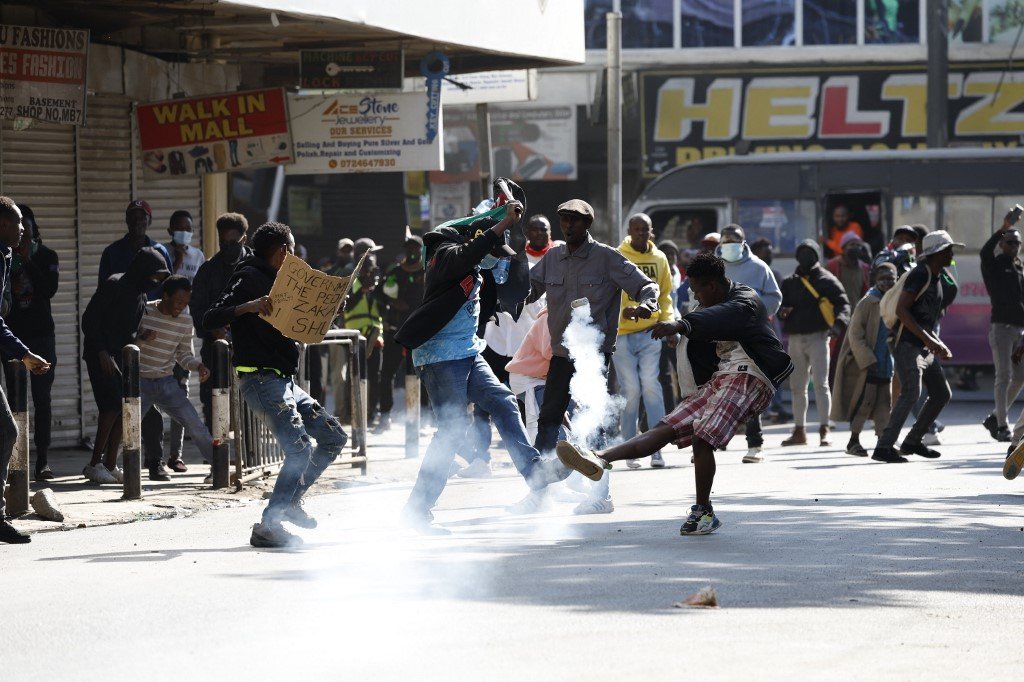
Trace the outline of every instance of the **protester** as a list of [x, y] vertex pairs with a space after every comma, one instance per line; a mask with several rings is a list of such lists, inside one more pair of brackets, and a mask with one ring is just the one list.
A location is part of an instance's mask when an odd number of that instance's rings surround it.
[[714, 253], [715, 249], [719, 246], [721, 238], [720, 234], [717, 232], [711, 232], [706, 234], [705, 234], [701, 241], [699, 251], [700, 252]]
[[[781, 289], [770, 267], [753, 253], [745, 240], [745, 233], [741, 225], [729, 224], [721, 229], [721, 244], [715, 253], [725, 261], [725, 272], [729, 280], [753, 289], [761, 299], [770, 320], [778, 312], [782, 299]], [[751, 417], [744, 427], [748, 449], [741, 462], [746, 463], [759, 463], [765, 461], [766, 457], [763, 452], [763, 435], [760, 411]]]
[[378, 287], [378, 270], [375, 257], [371, 256], [367, 257], [351, 286], [349, 294], [344, 305], [344, 328], [358, 330], [367, 342], [366, 374], [367, 388], [367, 403], [365, 407], [367, 415], [367, 425], [372, 426], [379, 414], [378, 410], [381, 378], [381, 361], [384, 344], [384, 316], [385, 304]]
[[[173, 370], [176, 365], [190, 371], [198, 371], [201, 384], [209, 378], [209, 370], [194, 353], [193, 338], [193, 319], [185, 311], [189, 306], [192, 286], [187, 277], [173, 274], [164, 281], [161, 300], [148, 302], [137, 335], [137, 344], [140, 350], [139, 382], [141, 411], [145, 413], [152, 407], [158, 408], [183, 426], [205, 460], [212, 463], [212, 436], [183, 389]], [[168, 480], [159, 466], [159, 461], [148, 461], [144, 464], [149, 470], [151, 480]]]
[[946, 269], [953, 261], [953, 248], [965, 246], [954, 241], [946, 231], [940, 230], [925, 235], [922, 243], [921, 260], [905, 279], [896, 306], [897, 323], [891, 333], [895, 371], [900, 380], [901, 389], [892, 411], [890, 421], [875, 448], [872, 459], [888, 463], [907, 462], [894, 448], [903, 425], [920, 395], [923, 380], [929, 396], [900, 448], [900, 452], [931, 458], [938, 458], [941, 454], [921, 443], [929, 425], [935, 421], [951, 397], [950, 388], [943, 374], [940, 361], [951, 359], [951, 353], [937, 336], [940, 319], [956, 297], [958, 289], [956, 282]]
[[[418, 236], [408, 234], [404, 245], [405, 257], [386, 271], [382, 291], [387, 305], [384, 320], [384, 346], [382, 352], [382, 364], [380, 380], [380, 418], [374, 433], [384, 433], [392, 424], [391, 412], [394, 404], [393, 387], [395, 376], [405, 356], [403, 349], [394, 339], [395, 334], [408, 317], [412, 310], [422, 302], [424, 287], [424, 270], [422, 260], [423, 240]], [[425, 390], [421, 386], [421, 403], [424, 407], [428, 404]]]
[[860, 443], [859, 436], [868, 419], [872, 420], [876, 435], [880, 438], [889, 421], [891, 406], [891, 386], [894, 369], [893, 360], [888, 344], [888, 331], [880, 312], [881, 297], [897, 283], [896, 266], [891, 263], [880, 263], [873, 274], [875, 284], [856, 305], [837, 359], [831, 416], [835, 422], [850, 422], [851, 435], [845, 453], [857, 456], [868, 456], [868, 452]]
[[353, 257], [354, 243], [352, 239], [347, 238], [343, 238], [338, 241], [337, 248], [337, 256], [335, 261], [331, 268], [327, 270], [327, 274], [334, 276], [342, 277], [351, 275], [355, 266], [355, 261]]
[[205, 314], [203, 325], [210, 332], [230, 325], [233, 348], [232, 364], [239, 376], [238, 392], [250, 410], [270, 428], [284, 453], [284, 461], [261, 522], [253, 525], [250, 544], [257, 547], [281, 547], [301, 544], [302, 540], [284, 528], [281, 521], [287, 521], [304, 528], [316, 528], [316, 520], [302, 508], [302, 497], [328, 466], [341, 452], [348, 438], [338, 421], [293, 381], [299, 355], [298, 346], [260, 316], [271, 314], [273, 307], [269, 294], [275, 278], [287, 255], [293, 253], [295, 242], [289, 227], [276, 221], [259, 226], [250, 242], [253, 254], [238, 264], [225, 291]]
[[1014, 347], [1024, 332], [1024, 267], [1019, 256], [1022, 233], [1012, 227], [1021, 217], [1010, 211], [1004, 218], [1002, 225], [981, 248], [981, 272], [991, 303], [989, 340], [995, 369], [995, 383], [994, 388], [995, 410], [982, 422], [994, 440], [1008, 443], [1012, 437], [1008, 427], [1007, 413], [1024, 384], [1024, 365], [1011, 362]]
[[[773, 261], [774, 249], [772, 242], [764, 236], [756, 240], [750, 245], [751, 253], [759, 258], [769, 267], [776, 282], [781, 282], [783, 278], [778, 272], [771, 267]], [[771, 417], [772, 421], [777, 424], [785, 423], [792, 419], [793, 415], [785, 409], [781, 390], [774, 392], [771, 405], [764, 414], [765, 418]], [[774, 332], [778, 338], [782, 339], [782, 330], [777, 312], [768, 318]]]
[[[192, 284], [192, 293], [189, 306], [196, 331], [201, 340], [200, 354], [203, 365], [214, 367], [214, 343], [221, 339], [230, 340], [230, 330], [227, 326], [207, 331], [203, 326], [202, 321], [211, 304], [218, 299], [228, 283], [238, 263], [252, 255], [245, 245], [248, 223], [243, 215], [236, 213], [225, 213], [218, 217], [216, 224], [219, 240], [220, 250], [199, 267]], [[200, 397], [207, 427], [213, 430], [212, 407], [212, 387], [206, 382], [200, 384]]]
[[840, 241], [841, 247], [841, 253], [826, 262], [826, 268], [842, 285], [848, 301], [852, 304], [862, 298], [866, 293], [870, 285], [871, 275], [871, 267], [860, 258], [863, 241], [854, 231], [844, 233]]
[[[663, 342], [659, 368], [659, 382], [661, 384], [665, 414], [673, 410], [680, 400], [680, 396], [677, 376], [676, 347], [670, 347], [667, 342]], [[683, 276], [678, 264], [680, 255], [678, 248], [672, 240], [663, 240], [656, 245], [665, 254], [669, 264], [671, 279], [671, 295], [673, 314], [674, 319], [679, 317], [678, 307], [679, 293]]]
[[[4, 387], [0, 384], [0, 542], [11, 544], [21, 544], [30, 542], [30, 536], [19, 531], [6, 519], [5, 489], [10, 470], [10, 464], [18, 434], [18, 428], [11, 411]], [[22, 214], [15, 202], [6, 196], [0, 196], [0, 292], [6, 289], [11, 268], [12, 248], [18, 246], [23, 239]], [[21, 361], [32, 374], [42, 374], [50, 371], [50, 364], [42, 357], [34, 353], [9, 329], [3, 316], [0, 316], [0, 348], [6, 357]]]
[[914, 267], [914, 260], [915, 244], [917, 240], [917, 234], [914, 228], [909, 225], [902, 225], [895, 229], [892, 240], [885, 249], [878, 252], [871, 263], [874, 271], [880, 263], [890, 263], [894, 265], [897, 271], [897, 278]]
[[[123, 346], [134, 342], [148, 299], [147, 293], [157, 287], [170, 275], [165, 258], [154, 248], [142, 247], [128, 264], [126, 272], [112, 275], [99, 283], [82, 316], [83, 354], [98, 411], [97, 430], [91, 458], [82, 473], [87, 479], [100, 484], [123, 482], [123, 473], [116, 463], [122, 436], [122, 370], [121, 366]], [[162, 417], [156, 412], [157, 417], [162, 423]], [[157, 468], [165, 475], [161, 465]]]
[[[646, 214], [638, 213], [628, 219], [628, 235], [619, 247], [619, 252], [657, 284], [659, 292], [657, 315], [637, 320], [627, 318], [625, 312], [635, 307], [636, 303], [624, 290], [621, 295], [620, 314], [614, 352], [612, 358], [619, 389], [625, 400], [620, 419], [620, 430], [622, 438], [627, 440], [637, 434], [641, 397], [649, 426], [658, 422], [665, 415], [664, 398], [659, 378], [663, 342], [650, 336], [650, 329], [659, 322], [666, 322], [676, 318], [671, 298], [672, 284], [671, 273], [666, 256], [652, 244], [653, 232], [651, 220]], [[656, 451], [651, 458], [651, 466], [656, 468], [664, 467], [665, 463], [661, 453]], [[674, 349], [679, 337], [671, 336], [665, 338], [665, 343]], [[628, 468], [640, 468], [639, 462], [628, 461]]]
[[[466, 409], [468, 403], [478, 404], [491, 416], [515, 465], [532, 490], [543, 490], [548, 484], [562, 479], [570, 473], [554, 461], [542, 461], [537, 451], [528, 443], [525, 428], [514, 396], [509, 388], [499, 382], [480, 354], [485, 344], [476, 334], [481, 315], [488, 318], [497, 299], [511, 309], [528, 294], [526, 265], [510, 257], [516, 254], [508, 245], [506, 231], [521, 220], [525, 198], [520, 189], [518, 198], [479, 216], [444, 223], [425, 235], [426, 263], [424, 300], [398, 332], [396, 339], [412, 352], [412, 358], [421, 381], [426, 384], [438, 429], [427, 449], [417, 479], [402, 513], [404, 522], [419, 533], [447, 534], [448, 530], [433, 525], [432, 508], [443, 491], [456, 452], [461, 448], [471, 421]], [[491, 294], [482, 291], [481, 269], [493, 269], [505, 258], [508, 268], [507, 281]]]
[[[594, 240], [589, 231], [595, 217], [592, 207], [583, 200], [574, 199], [561, 204], [557, 209], [565, 244], [552, 248], [530, 272], [532, 291], [529, 301], [546, 294], [549, 312], [548, 321], [553, 353], [546, 381], [544, 399], [538, 421], [537, 450], [546, 454], [554, 449], [558, 431], [570, 401], [570, 381], [574, 373], [574, 365], [563, 342], [564, 333], [571, 319], [572, 302], [580, 298], [586, 298], [590, 307], [592, 320], [603, 335], [601, 350], [608, 364], [614, 349], [620, 314], [635, 320], [648, 319], [660, 313], [658, 286], [619, 251]], [[620, 312], [620, 297], [623, 292], [639, 303]]]
[[714, 451], [723, 447], [741, 425], [766, 408], [779, 384], [793, 371], [793, 364], [769, 325], [764, 304], [752, 289], [726, 279], [724, 260], [711, 254], [700, 254], [691, 263], [688, 275], [701, 308], [686, 315], [680, 321], [658, 323], [652, 330], [653, 337], [662, 338], [678, 333], [686, 336], [694, 356], [702, 360], [694, 366], [695, 379], [701, 387], [652, 429], [610, 449], [598, 452], [576, 447], [565, 441], [558, 442], [557, 453], [563, 463], [596, 481], [614, 461], [646, 457], [673, 441], [681, 448], [693, 445], [697, 499], [680, 530], [682, 535], [702, 535], [712, 533], [721, 526], [710, 499], [716, 468]]
[[783, 329], [789, 338], [789, 349], [795, 368], [790, 378], [795, 426], [792, 435], [782, 442], [782, 446], [807, 445], [806, 424], [808, 376], [813, 377], [816, 406], [820, 421], [819, 434], [821, 447], [830, 445], [828, 417], [831, 411], [831, 398], [829, 384], [829, 338], [840, 335], [848, 323], [850, 312], [850, 305], [840, 282], [819, 264], [821, 256], [820, 247], [816, 241], [808, 239], [798, 245], [795, 256], [798, 264], [795, 272], [781, 282], [782, 300], [779, 316], [783, 323]]
[[827, 229], [824, 244], [827, 256], [832, 257], [840, 255], [842, 251], [842, 237], [848, 233], [853, 233], [863, 241], [864, 237], [864, 232], [860, 224], [855, 221], [850, 220], [850, 214], [848, 208], [840, 203], [833, 208], [831, 216], [831, 223]]
[[545, 382], [552, 354], [550, 334], [547, 322], [547, 310], [545, 306], [541, 311], [505, 369], [509, 376], [509, 387], [520, 401], [524, 404], [524, 423], [530, 442], [536, 439], [540, 406], [543, 400]]
[[[59, 276], [59, 262], [57, 254], [43, 243], [34, 214], [28, 205], [17, 205], [21, 211], [24, 234], [14, 251], [9, 278], [11, 298], [11, 307], [4, 320], [13, 334], [50, 364], [52, 371], [30, 375], [34, 431], [31, 441], [35, 447], [34, 478], [38, 481], [52, 480], [54, 476], [48, 464], [48, 452], [51, 441], [52, 415], [51, 393], [54, 380], [56, 359], [55, 328], [51, 305], [51, 300], [57, 292]], [[5, 362], [5, 371], [11, 368]]]

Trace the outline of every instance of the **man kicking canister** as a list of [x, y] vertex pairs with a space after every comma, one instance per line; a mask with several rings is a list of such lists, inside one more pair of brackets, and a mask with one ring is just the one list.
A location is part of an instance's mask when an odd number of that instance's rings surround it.
[[693, 445], [697, 501], [680, 530], [682, 535], [701, 535], [713, 532], [722, 525], [714, 513], [710, 498], [716, 467], [714, 451], [729, 442], [739, 425], [766, 410], [779, 384], [793, 372], [793, 363], [770, 326], [766, 309], [754, 290], [725, 278], [725, 261], [709, 252], [696, 256], [687, 271], [692, 292], [701, 306], [678, 321], [662, 322], [652, 328], [652, 336], [659, 339], [678, 333], [689, 338], [689, 356], [699, 388], [653, 428], [621, 444], [600, 452], [580, 448], [561, 440], [556, 449], [559, 460], [595, 481], [616, 461], [648, 457], [672, 441], [680, 448]]

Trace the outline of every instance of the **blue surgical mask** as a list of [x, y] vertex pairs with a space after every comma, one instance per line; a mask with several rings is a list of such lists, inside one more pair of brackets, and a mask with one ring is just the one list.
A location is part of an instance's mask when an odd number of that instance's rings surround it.
[[727, 262], [737, 262], [743, 257], [743, 243], [726, 243], [719, 247], [721, 258]]
[[190, 245], [192, 237], [192, 232], [188, 231], [173, 231], [172, 236], [172, 240], [175, 244], [182, 245]]

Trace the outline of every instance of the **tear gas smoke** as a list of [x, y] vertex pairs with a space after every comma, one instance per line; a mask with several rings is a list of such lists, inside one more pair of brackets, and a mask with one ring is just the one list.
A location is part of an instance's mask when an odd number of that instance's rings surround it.
[[576, 368], [570, 383], [570, 395], [577, 408], [572, 418], [572, 440], [585, 447], [596, 448], [600, 446], [603, 430], [615, 425], [625, 399], [608, 394], [605, 359], [601, 349], [604, 338], [603, 332], [592, 322], [589, 302], [585, 299], [579, 299], [573, 302], [571, 319], [562, 339]]

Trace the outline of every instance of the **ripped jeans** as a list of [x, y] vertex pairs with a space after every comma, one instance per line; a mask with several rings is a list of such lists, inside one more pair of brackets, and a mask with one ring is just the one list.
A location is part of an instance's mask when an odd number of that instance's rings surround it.
[[[263, 370], [254, 373], [239, 375], [239, 393], [248, 407], [271, 430], [284, 452], [284, 461], [268, 504], [263, 514], [263, 523], [279, 522], [288, 506], [297, 503], [333, 460], [340, 454], [348, 439], [339, 421], [290, 379], [286, 379], [270, 371]], [[311, 442], [311, 438], [316, 441], [315, 447]]]

